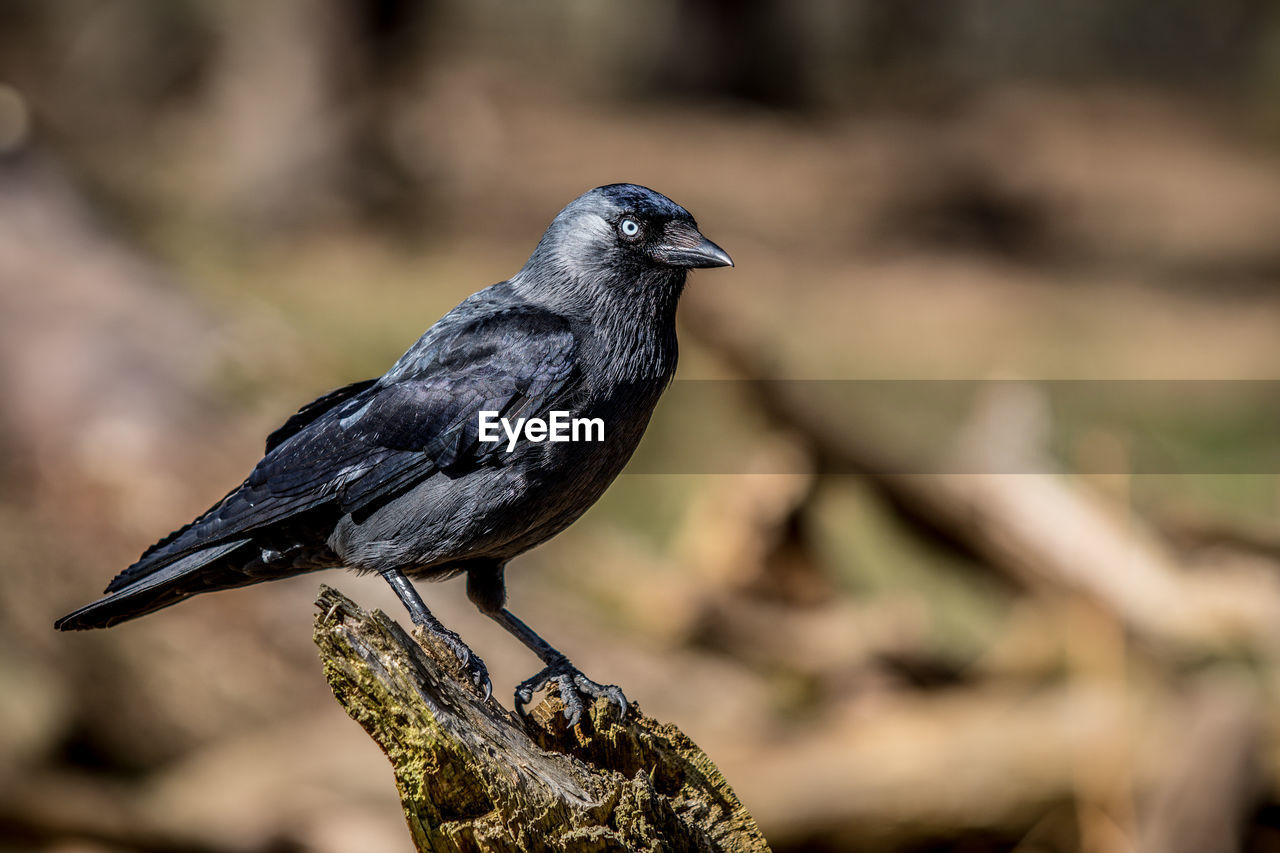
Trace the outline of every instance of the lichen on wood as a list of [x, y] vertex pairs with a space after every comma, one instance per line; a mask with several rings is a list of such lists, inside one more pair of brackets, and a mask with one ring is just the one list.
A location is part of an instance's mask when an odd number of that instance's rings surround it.
[[617, 708], [599, 699], [577, 727], [568, 727], [554, 692], [523, 720], [472, 688], [449, 649], [418, 629], [412, 637], [382, 611], [365, 612], [338, 591], [322, 586], [315, 632], [327, 679], [339, 703], [367, 731], [390, 759], [413, 841], [419, 851], [485, 853], [660, 851], [711, 853], [758, 853], [769, 849], [756, 824], [710, 759], [674, 725], [656, 723], [633, 705], [625, 720], [619, 721]]

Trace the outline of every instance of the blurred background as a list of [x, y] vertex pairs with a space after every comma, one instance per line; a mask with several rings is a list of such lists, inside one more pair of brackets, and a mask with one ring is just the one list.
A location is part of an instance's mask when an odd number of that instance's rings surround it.
[[[558, 208], [585, 189], [617, 180], [648, 184], [688, 207], [738, 268], [694, 275], [681, 309], [682, 369], [633, 467], [579, 524], [510, 567], [511, 607], [597, 679], [619, 683], [650, 715], [677, 723], [717, 761], [778, 851], [1280, 851], [1280, 454], [1280, 5], [1266, 0], [664, 0], [644, 3], [490, 0], [0, 0], [0, 781], [2, 851], [408, 851], [390, 766], [328, 693], [309, 634], [320, 581], [406, 621], [385, 583], [332, 572], [198, 599], [105, 633], [55, 635], [52, 620], [91, 598], [147, 545], [213, 503], [255, 464], [264, 435], [319, 392], [380, 373], [429, 325], [464, 296], [517, 270]], [[501, 699], [539, 663], [474, 611], [457, 581], [423, 589], [429, 604], [488, 661]]]

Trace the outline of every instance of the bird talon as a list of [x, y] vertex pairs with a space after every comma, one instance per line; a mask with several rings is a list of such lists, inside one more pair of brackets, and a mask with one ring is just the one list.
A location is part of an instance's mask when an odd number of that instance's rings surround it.
[[547, 667], [519, 684], [515, 692], [515, 705], [517, 713], [524, 717], [525, 711], [525, 706], [532, 702], [533, 695], [544, 687], [551, 676], [551, 669]]
[[629, 710], [629, 703], [621, 689], [615, 685], [601, 685], [589, 679], [579, 672], [575, 677], [575, 683], [579, 691], [597, 698], [604, 697], [620, 708], [620, 719], [625, 719]]
[[473, 657], [471, 650], [456, 636], [446, 636], [445, 640], [458, 659], [461, 665], [465, 668], [469, 668]]
[[472, 655], [468, 660], [463, 662], [464, 671], [468, 674], [473, 684], [483, 695], [483, 700], [487, 701], [492, 691], [491, 681], [485, 664], [478, 656]]
[[492, 684], [484, 661], [477, 655], [455, 634], [449, 632], [436, 634], [450, 649], [459, 663], [463, 671], [472, 683], [483, 695], [484, 702], [488, 700], [492, 692]]
[[583, 712], [583, 705], [580, 697], [574, 685], [575, 678], [567, 674], [560, 674], [556, 679], [559, 690], [559, 695], [564, 706], [564, 715], [570, 726], [578, 726]]
[[523, 716], [525, 706], [531, 702], [534, 694], [546, 688], [554, 681], [564, 708], [564, 716], [571, 727], [580, 723], [585, 708], [583, 697], [589, 697], [593, 700], [602, 696], [620, 708], [620, 719], [625, 717], [629, 709], [629, 704], [620, 688], [614, 685], [601, 685], [588, 678], [578, 670], [566, 659], [542, 670], [519, 685], [515, 692], [516, 711]]

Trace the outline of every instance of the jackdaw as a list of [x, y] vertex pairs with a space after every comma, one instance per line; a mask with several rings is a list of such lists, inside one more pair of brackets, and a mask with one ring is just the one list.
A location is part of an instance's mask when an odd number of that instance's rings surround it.
[[[441, 579], [465, 573], [469, 599], [541, 658], [546, 667], [516, 687], [518, 711], [549, 683], [557, 683], [567, 717], [576, 724], [583, 708], [580, 694], [608, 698], [627, 710], [621, 690], [589, 679], [505, 607], [504, 569], [509, 560], [563, 531], [596, 501], [629, 460], [677, 366], [676, 308], [690, 268], [733, 266], [729, 255], [701, 234], [691, 214], [668, 198], [639, 185], [613, 184], [587, 191], [554, 218], [526, 264], [514, 277], [469, 296], [428, 330], [382, 377], [341, 387], [304, 406], [267, 438], [265, 455], [244, 482], [201, 516], [156, 543], [106, 587], [107, 596], [56, 621], [62, 631], [106, 627], [155, 611], [194, 595], [334, 567], [379, 573], [390, 583], [415, 622], [447, 643], [486, 698], [491, 685], [483, 661], [433, 616], [407, 578]], [[602, 441], [518, 441], [513, 449], [480, 430], [481, 413], [496, 413], [513, 425], [521, 418], [547, 418], [555, 411], [604, 422]]]

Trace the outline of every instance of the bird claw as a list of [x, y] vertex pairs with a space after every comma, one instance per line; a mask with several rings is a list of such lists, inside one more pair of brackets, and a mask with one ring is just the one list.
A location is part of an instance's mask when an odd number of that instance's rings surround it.
[[492, 684], [485, 664], [481, 658], [472, 651], [468, 647], [456, 633], [447, 630], [433, 632], [454, 654], [465, 673], [473, 684], [483, 695], [483, 701], [488, 701], [492, 694]]
[[515, 708], [521, 716], [525, 716], [525, 706], [531, 702], [534, 694], [553, 683], [557, 686], [559, 695], [564, 707], [564, 715], [570, 726], [577, 726], [581, 720], [584, 708], [581, 696], [586, 695], [594, 699], [604, 697], [620, 708], [620, 718], [625, 718], [629, 708], [628, 700], [617, 685], [602, 685], [588, 678], [568, 661], [561, 663], [550, 665], [517, 686], [515, 693]]

